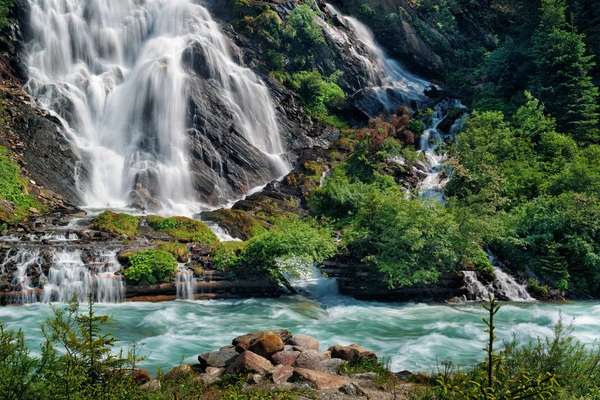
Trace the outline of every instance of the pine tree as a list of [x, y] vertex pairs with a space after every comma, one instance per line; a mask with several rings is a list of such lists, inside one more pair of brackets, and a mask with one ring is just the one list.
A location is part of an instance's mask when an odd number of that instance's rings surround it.
[[576, 140], [587, 143], [600, 142], [600, 134], [598, 130], [598, 124], [600, 116], [598, 108], [598, 89], [593, 83], [589, 73], [595, 64], [592, 60], [593, 56], [586, 55], [585, 35], [577, 33], [574, 27], [567, 22], [565, 0], [542, 0], [540, 23], [534, 35], [532, 54], [538, 72], [532, 79], [532, 88], [534, 93], [544, 104], [546, 108], [556, 119], [560, 130], [573, 135]]

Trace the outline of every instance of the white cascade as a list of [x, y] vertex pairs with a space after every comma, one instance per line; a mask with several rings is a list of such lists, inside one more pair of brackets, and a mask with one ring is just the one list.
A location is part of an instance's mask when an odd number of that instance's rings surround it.
[[196, 278], [195, 280], [193, 272], [184, 266], [180, 264], [178, 267], [178, 271], [176, 277], [176, 298], [183, 300], [194, 300]]
[[312, 266], [303, 270], [300, 276], [289, 279], [291, 286], [301, 294], [315, 298], [334, 297], [340, 295], [337, 279], [325, 277], [317, 266]]
[[[424, 92], [427, 87], [432, 86], [429, 82], [410, 73], [396, 61], [390, 58], [376, 41], [373, 34], [368, 27], [353, 17], [345, 16], [330, 4], [326, 4], [330, 11], [340, 19], [345, 20], [365, 49], [367, 54], [363, 54], [355, 48], [351, 48], [352, 54], [363, 64], [371, 85], [378, 99], [387, 110], [393, 111], [399, 104], [395, 97], [400, 96], [403, 104], [407, 105], [415, 102], [419, 103], [425, 99]], [[339, 40], [341, 34], [334, 32], [330, 29], [325, 30], [334, 40]]]
[[7, 254], [0, 268], [0, 273], [6, 273], [8, 265], [13, 265], [16, 267], [11, 284], [15, 288], [20, 292], [16, 302], [20, 304], [28, 304], [37, 302], [37, 294], [32, 284], [30, 275], [32, 272], [40, 275], [40, 281], [44, 280], [42, 269], [43, 261], [39, 251], [26, 249], [11, 249]]
[[487, 301], [489, 294], [511, 301], [518, 302], [529, 302], [534, 300], [527, 291], [524, 285], [518, 284], [514, 278], [498, 267], [494, 267], [495, 279], [490, 284], [486, 285], [479, 281], [475, 271], [463, 271], [465, 287], [474, 299], [478, 301]]
[[148, 190], [168, 214], [190, 215], [201, 210], [192, 187], [186, 132], [187, 97], [186, 92], [186, 74], [182, 65], [182, 56], [185, 49], [197, 44], [203, 49], [211, 76], [220, 88], [219, 94], [234, 117], [236, 127], [252, 145], [271, 161], [273, 178], [285, 174], [290, 168], [282, 156], [284, 152], [274, 109], [266, 86], [252, 71], [236, 64], [231, 56], [227, 40], [206, 9], [190, 0], [29, 0], [31, 5], [31, 38], [29, 65], [30, 79], [25, 89], [44, 106], [60, 117], [73, 147], [88, 167], [88, 178], [80, 184], [86, 205], [95, 208], [122, 208], [129, 204], [133, 191]]
[[125, 286], [119, 274], [120, 266], [114, 252], [99, 252], [87, 265], [83, 262], [81, 251], [77, 250], [58, 250], [53, 254], [50, 270], [48, 274], [48, 283], [43, 287], [44, 291], [41, 299], [42, 303], [57, 302], [66, 302], [75, 294], [80, 302], [85, 302], [90, 293], [94, 294], [95, 301], [115, 303], [124, 300]]

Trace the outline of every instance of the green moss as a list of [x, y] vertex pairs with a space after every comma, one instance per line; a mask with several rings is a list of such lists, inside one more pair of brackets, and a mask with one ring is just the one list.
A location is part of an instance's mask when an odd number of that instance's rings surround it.
[[8, 150], [0, 145], [0, 221], [9, 222], [14, 222], [23, 220], [26, 216], [30, 214], [30, 209], [35, 209], [40, 212], [45, 211], [46, 207], [40, 204], [34, 197], [27, 193], [28, 191], [27, 180], [21, 176], [19, 167], [14, 161], [10, 159]]
[[544, 285], [541, 285], [537, 279], [532, 278], [528, 281], [527, 288], [528, 292], [537, 297], [543, 297], [547, 295], [549, 291], [548, 287]]
[[218, 223], [223, 227], [234, 237], [246, 240], [266, 230], [262, 224], [242, 210], [221, 209], [203, 214], [204, 218]]
[[165, 232], [177, 240], [185, 242], [195, 242], [209, 244], [217, 242], [218, 240], [216, 236], [208, 226], [202, 222], [184, 217], [176, 217], [164, 218], [153, 215], [148, 217], [148, 224], [157, 231]]
[[176, 273], [178, 264], [174, 256], [170, 253], [166, 251], [155, 249], [149, 249], [136, 252], [129, 258], [129, 267], [125, 269], [124, 274], [128, 279], [144, 284], [150, 284], [165, 283], [169, 282]]
[[97, 230], [118, 234], [133, 238], [139, 235], [138, 227], [140, 219], [139, 217], [135, 217], [124, 213], [119, 214], [107, 210], [95, 218], [93, 222], [93, 228]]
[[307, 176], [312, 177], [319, 180], [324, 172], [326, 171], [327, 167], [323, 164], [318, 162], [312, 161], [306, 161], [303, 165], [304, 168]]
[[238, 268], [241, 261], [240, 254], [247, 242], [237, 242], [233, 241], [231, 242], [220, 242], [213, 245], [211, 251], [212, 264], [219, 270], [228, 270]]
[[171, 254], [176, 258], [178, 262], [184, 263], [188, 261], [190, 253], [188, 248], [186, 244], [181, 243], [177, 242], [159, 242], [155, 244], [159, 245], [157, 248], [162, 251], [165, 251]]

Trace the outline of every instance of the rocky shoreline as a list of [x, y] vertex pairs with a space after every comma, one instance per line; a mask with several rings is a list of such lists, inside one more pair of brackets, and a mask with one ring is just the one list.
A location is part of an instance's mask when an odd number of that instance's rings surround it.
[[[303, 334], [292, 335], [290, 331], [283, 329], [273, 329], [254, 332], [234, 338], [231, 344], [214, 351], [200, 354], [197, 363], [177, 366], [164, 375], [163, 380], [190, 379], [199, 382], [207, 386], [216, 385], [233, 378], [244, 383], [243, 390], [248, 391], [259, 388], [266, 392], [280, 390], [306, 394], [321, 399], [392, 399], [396, 396], [414, 392], [415, 388], [411, 383], [404, 383], [399, 391], [396, 387], [400, 380], [405, 380], [413, 374], [406, 370], [394, 375], [379, 361], [377, 355], [358, 344], [352, 344], [347, 346], [335, 345], [323, 350], [318, 340]], [[155, 391], [161, 388], [161, 380], [153, 379], [146, 370], [134, 370], [135, 380], [144, 390]]]

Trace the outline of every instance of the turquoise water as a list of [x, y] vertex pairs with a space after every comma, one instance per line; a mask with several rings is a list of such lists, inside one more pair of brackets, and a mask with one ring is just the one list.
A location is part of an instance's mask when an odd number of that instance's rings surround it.
[[[108, 329], [120, 340], [119, 346], [128, 347], [134, 342], [143, 343], [143, 353], [149, 357], [142, 364], [153, 374], [159, 365], [167, 370], [181, 361], [194, 363], [198, 354], [229, 344], [235, 336], [261, 329], [286, 328], [293, 332], [311, 335], [321, 340], [323, 350], [334, 344], [348, 344], [356, 342], [391, 360], [393, 371], [405, 370], [433, 372], [440, 361], [449, 360], [466, 368], [482, 359], [486, 336], [481, 318], [485, 316], [481, 305], [475, 303], [456, 305], [364, 302], [341, 296], [334, 296], [316, 300], [297, 296], [278, 299], [257, 299], [222, 301], [102, 304], [96, 305], [97, 314], [112, 314], [114, 325]], [[576, 338], [590, 345], [600, 338], [600, 302], [573, 302], [562, 304], [532, 303], [505, 303], [497, 316], [498, 337], [502, 340], [508, 340], [514, 335], [521, 344], [540, 336], [552, 335], [552, 326], [558, 321], [561, 311], [564, 323], [572, 323]], [[35, 304], [21, 307], [0, 307], [0, 321], [8, 328], [23, 329], [31, 347], [35, 350], [42, 339], [39, 326], [52, 311], [48, 305]]]

